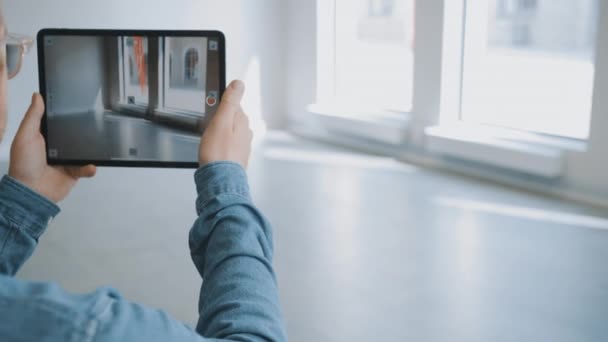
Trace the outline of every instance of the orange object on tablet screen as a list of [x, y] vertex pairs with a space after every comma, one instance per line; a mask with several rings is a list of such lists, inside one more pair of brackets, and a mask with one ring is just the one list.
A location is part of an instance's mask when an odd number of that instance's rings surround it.
[[141, 88], [143, 95], [147, 81], [146, 77], [147, 77], [147, 69], [145, 57], [144, 44], [144, 37], [134, 37], [134, 49], [136, 61], [139, 77], [139, 84]]

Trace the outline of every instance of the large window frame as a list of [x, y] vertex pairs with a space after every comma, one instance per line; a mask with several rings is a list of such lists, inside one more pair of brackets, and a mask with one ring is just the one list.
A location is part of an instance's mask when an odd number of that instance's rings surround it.
[[[416, 8], [414, 84], [413, 110], [401, 118], [408, 117], [399, 128], [404, 139], [399, 142], [403, 146], [404, 154], [406, 150], [424, 151], [430, 157], [437, 155], [455, 156], [459, 160], [466, 160], [549, 178], [559, 178], [565, 174], [569, 164], [590, 152], [589, 143], [593, 138], [593, 128], [588, 140], [580, 140], [544, 134], [463, 122], [462, 117], [462, 93], [465, 19], [466, 0], [417, 0]], [[335, 59], [335, 35], [333, 23], [335, 16], [335, 2], [316, 0], [317, 16], [316, 102], [307, 109], [314, 116], [320, 113], [333, 119], [344, 118], [344, 108], [329, 108], [321, 104], [331, 101], [335, 82], [332, 78]], [[598, 90], [595, 86], [602, 77], [599, 57], [597, 55], [593, 102], [595, 107]], [[604, 47], [599, 33], [596, 45], [598, 51]], [[368, 122], [379, 123], [382, 119], [370, 115]], [[600, 14], [599, 27], [608, 20]], [[597, 109], [592, 109], [592, 123], [597, 115]], [[322, 126], [332, 131], [331, 125], [321, 122]], [[348, 125], [334, 125], [344, 130]], [[536, 162], [540, 167], [528, 167]], [[360, 126], [359, 132], [364, 131]]]

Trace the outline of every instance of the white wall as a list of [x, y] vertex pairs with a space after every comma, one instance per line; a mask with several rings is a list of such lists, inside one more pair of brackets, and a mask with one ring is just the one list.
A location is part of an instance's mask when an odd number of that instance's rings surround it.
[[[52, 46], [46, 48], [46, 59], [45, 63], [47, 90], [47, 94], [52, 94], [52, 100], [47, 99], [46, 107], [49, 116], [65, 114], [84, 113], [103, 108], [102, 101], [102, 90], [105, 82], [106, 62], [104, 54], [104, 37], [54, 37]], [[78, 53], [73, 52], [77, 49]]]
[[[241, 78], [247, 81], [248, 91], [244, 106], [252, 117], [254, 125], [261, 126], [260, 120], [255, 119], [262, 117], [269, 128], [280, 128], [283, 124], [285, 99], [284, 74], [284, 0], [224, 0], [220, 1], [200, 0], [149, 1], [143, 0], [124, 1], [120, 0], [60, 0], [50, 1], [28, 0], [11, 0], [3, 2], [4, 15], [9, 31], [35, 36], [38, 30], [45, 27], [151, 29], [217, 29], [223, 31], [227, 38], [227, 79]], [[18, 78], [9, 82], [9, 124], [7, 134], [0, 150], [0, 158], [6, 158], [9, 144], [34, 91], [38, 90], [36, 52], [31, 51]]]

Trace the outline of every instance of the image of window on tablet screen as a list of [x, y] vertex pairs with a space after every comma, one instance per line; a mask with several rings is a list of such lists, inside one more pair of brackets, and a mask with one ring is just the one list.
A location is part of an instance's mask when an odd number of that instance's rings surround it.
[[46, 114], [43, 129], [47, 146], [47, 158], [51, 164], [76, 164], [91, 163], [102, 165], [193, 167], [197, 165], [200, 138], [207, 124], [217, 109], [225, 84], [225, 52], [223, 35], [217, 31], [194, 32], [172, 31], [111, 31], [43, 30], [38, 37], [40, 65], [41, 92], [46, 102]]

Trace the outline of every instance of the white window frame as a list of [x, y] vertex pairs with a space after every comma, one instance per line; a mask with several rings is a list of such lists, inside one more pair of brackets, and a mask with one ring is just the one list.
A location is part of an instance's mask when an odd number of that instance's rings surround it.
[[[529, 132], [490, 125], [475, 124], [463, 121], [462, 107], [464, 54], [465, 15], [467, 0], [451, 0], [444, 2], [444, 18], [442, 64], [442, 76], [439, 120], [436, 125], [425, 129], [429, 150], [434, 153], [453, 156], [464, 159], [549, 178], [557, 178], [562, 176], [567, 163], [566, 152], [583, 152], [588, 149], [587, 140], [581, 140], [541, 133]], [[595, 47], [599, 48], [599, 36]]]
[[[462, 80], [463, 65], [465, 0], [418, 0], [416, 4], [416, 23], [413, 109], [400, 126], [392, 122], [392, 132], [402, 131], [392, 135], [390, 130], [369, 129], [381, 134], [372, 134], [372, 139], [381, 135], [393, 137], [389, 139], [373, 139], [384, 143], [405, 145], [404, 150], [426, 151], [429, 156], [447, 156], [551, 179], [563, 176], [573, 155], [587, 153], [589, 140], [585, 141], [490, 126], [466, 123], [461, 120]], [[335, 32], [334, 22], [336, 6], [334, 0], [316, 0], [317, 27], [316, 42], [316, 102], [307, 109], [314, 121], [330, 131], [339, 131], [369, 138], [360, 132], [366, 130], [360, 126], [350, 130], [349, 125], [335, 120], [346, 122], [356, 120], [344, 114], [347, 110], [324, 105], [330, 102], [335, 91], [335, 81], [333, 74], [333, 66], [335, 62]], [[371, 113], [363, 118], [368, 122], [379, 122], [377, 113]], [[596, 50], [601, 50], [601, 39], [598, 34]], [[596, 62], [596, 84], [599, 78]], [[600, 15], [600, 27], [605, 19]], [[401, 140], [393, 138], [401, 135]]]
[[464, 22], [467, 0], [450, 0], [444, 4], [445, 17], [443, 35], [442, 91], [440, 116], [438, 124], [443, 127], [454, 127], [459, 130], [469, 129], [473, 132], [480, 132], [487, 131], [492, 132], [493, 137], [532, 143], [567, 150], [580, 151], [586, 149], [586, 140], [564, 137], [548, 134], [507, 128], [491, 125], [468, 123], [463, 120], [462, 104], [463, 98], [464, 47], [465, 22]]
[[316, 74], [317, 82], [315, 102], [307, 106], [307, 111], [314, 119], [323, 123], [326, 127], [344, 134], [355, 136], [390, 145], [400, 145], [405, 142], [409, 129], [411, 116], [411, 112], [399, 112], [382, 109], [371, 105], [365, 108], [354, 108], [337, 101], [336, 76], [336, 29], [335, 25], [336, 11], [336, 0], [317, 0], [317, 30], [316, 34], [317, 46], [316, 54], [317, 64]]

